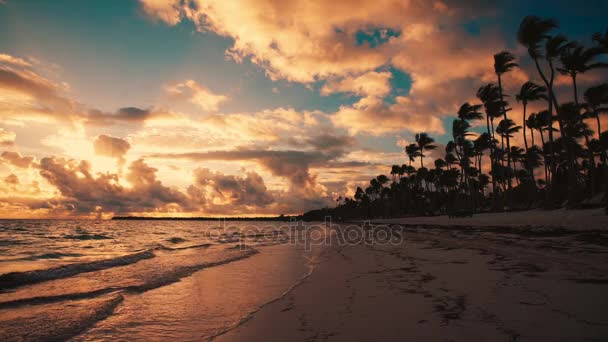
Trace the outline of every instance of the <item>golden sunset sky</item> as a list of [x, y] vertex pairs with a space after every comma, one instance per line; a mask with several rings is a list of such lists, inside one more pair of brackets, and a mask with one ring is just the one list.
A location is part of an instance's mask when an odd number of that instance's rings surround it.
[[[233, 216], [295, 214], [335, 203], [337, 196], [352, 196], [354, 189], [378, 174], [389, 174], [391, 164], [407, 164], [402, 149], [421, 130], [435, 137], [441, 147], [450, 139], [451, 118], [464, 101], [476, 103], [475, 92], [483, 83], [494, 82], [493, 53], [506, 49], [523, 59], [527, 52], [516, 43], [515, 36], [520, 19], [529, 13], [556, 18], [572, 39], [588, 40], [590, 33], [607, 29], [601, 16], [608, 12], [605, 1], [579, 2], [574, 10], [564, 1], [515, 1], [499, 5], [486, 1], [430, 1], [398, 0], [352, 1], [219, 0], [56, 1], [0, 0], [0, 218], [110, 217], [114, 215]], [[521, 60], [522, 67], [505, 76], [506, 94], [513, 94], [522, 83], [537, 76], [528, 60]], [[519, 105], [511, 98], [514, 120], [521, 125]], [[557, 85], [569, 90], [569, 78], [558, 78]], [[431, 153], [430, 158], [442, 156], [443, 147]], [[598, 80], [581, 78], [582, 87]]]

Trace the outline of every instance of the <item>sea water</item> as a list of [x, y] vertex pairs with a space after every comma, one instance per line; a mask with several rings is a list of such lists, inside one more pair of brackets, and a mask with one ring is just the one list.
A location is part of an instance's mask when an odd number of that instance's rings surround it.
[[298, 245], [290, 239], [296, 227], [286, 222], [254, 222], [146, 220], [104, 221], [76, 220], [0, 220], [0, 340], [31, 340], [50, 339], [101, 340], [115, 339], [122, 340], [198, 340], [211, 338], [241, 324], [263, 305], [283, 295], [310, 274], [321, 250]]

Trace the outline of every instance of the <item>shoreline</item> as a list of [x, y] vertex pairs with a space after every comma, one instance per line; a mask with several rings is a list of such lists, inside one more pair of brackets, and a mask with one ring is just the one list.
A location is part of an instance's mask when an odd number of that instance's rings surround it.
[[310, 340], [348, 341], [353, 340], [440, 340], [450, 337], [454, 340], [509, 340], [513, 341], [601, 339], [608, 335], [608, 321], [602, 313], [608, 302], [606, 287], [608, 283], [608, 246], [578, 239], [577, 234], [537, 236], [522, 236], [499, 231], [492, 232], [442, 229], [405, 229], [405, 242], [399, 245], [327, 245], [319, 264], [311, 276], [284, 297], [262, 308], [251, 319], [215, 339], [219, 341]]

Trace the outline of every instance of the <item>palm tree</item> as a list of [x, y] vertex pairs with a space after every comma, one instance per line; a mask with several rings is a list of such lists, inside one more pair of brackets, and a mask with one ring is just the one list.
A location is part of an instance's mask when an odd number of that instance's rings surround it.
[[405, 147], [405, 151], [409, 159], [409, 166], [414, 161], [416, 157], [420, 156], [420, 154], [419, 149], [417, 144], [411, 143], [413, 144], [410, 144]]
[[[550, 38], [549, 33], [558, 26], [556, 21], [549, 19], [543, 19], [539, 17], [530, 15], [524, 18], [521, 23], [517, 35], [517, 39], [523, 46], [527, 48], [529, 56], [533, 59], [538, 73], [548, 89], [549, 104], [549, 108], [548, 112], [551, 117], [553, 114], [553, 101], [554, 97], [553, 92], [554, 70], [551, 66], [551, 78], [550, 82], [541, 68], [538, 60], [543, 57], [540, 46], [542, 42]], [[553, 154], [552, 145], [553, 147], [553, 130], [549, 129], [549, 138], [551, 142], [550, 149], [550, 154]], [[552, 49], [556, 45], [557, 40], [548, 45]], [[550, 62], [554, 58], [552, 50], [551, 52], [551, 56], [546, 59]], [[552, 163], [551, 167], [553, 171], [555, 168], [554, 158], [551, 158]], [[560, 125], [561, 128], [561, 120]]]
[[596, 118], [597, 122], [597, 127], [598, 141], [600, 138], [601, 132], [600, 118], [600, 114], [608, 114], [608, 107], [600, 107], [603, 105], [608, 105], [608, 83], [604, 83], [597, 86], [591, 87], [586, 90], [584, 94], [584, 98], [590, 117]]
[[608, 49], [608, 30], [606, 30], [606, 32], [602, 34], [603, 33], [598, 32], [594, 33], [592, 37], [593, 41], [595, 41], [596, 42], [598, 46], [605, 48], [603, 49]]
[[[579, 45], [574, 44], [562, 51], [560, 57], [562, 67], [557, 69], [561, 74], [570, 76], [572, 79], [574, 95], [574, 102], [576, 107], [579, 108], [577, 80], [577, 75], [581, 74], [593, 69], [608, 66], [608, 64], [600, 62], [592, 62], [595, 58], [604, 52], [604, 49], [599, 47], [585, 48]], [[592, 175], [595, 171], [595, 165], [594, 156], [591, 150], [589, 135], [585, 134], [584, 137], [588, 152], [589, 164], [591, 172], [589, 173], [592, 195], [594, 191], [593, 177]], [[583, 117], [579, 114], [578, 119], [583, 126]]]
[[[508, 120], [507, 114], [507, 110], [505, 107], [504, 97], [502, 85], [502, 75], [510, 71], [519, 65], [514, 62], [515, 58], [510, 52], [506, 51], [502, 51], [494, 55], [494, 67], [498, 80], [498, 86], [501, 104], [501, 109], [503, 116], [503, 120]], [[507, 160], [508, 170], [509, 172], [511, 167], [510, 144], [510, 139], [508, 134], [506, 138], [507, 146]], [[511, 189], [511, 179], [512, 178], [508, 177], [508, 185]]]
[[561, 51], [560, 58], [563, 67], [557, 69], [561, 74], [570, 76], [572, 79], [574, 94], [574, 101], [577, 106], [579, 103], [578, 98], [577, 75], [584, 73], [590, 70], [602, 67], [608, 67], [608, 63], [598, 62], [593, 63], [593, 60], [604, 52], [602, 48], [595, 47], [589, 48], [585, 48], [579, 45], [573, 44], [572, 46]]
[[434, 145], [433, 146], [434, 139], [429, 136], [428, 134], [423, 132], [424, 133], [417, 133], [415, 136], [415, 140], [417, 144], [420, 158], [421, 162], [421, 168], [424, 168], [423, 159], [425, 157], [424, 152], [424, 150], [432, 150], [436, 148], [438, 146]]
[[533, 147], [535, 144], [534, 134], [534, 130], [538, 129], [538, 125], [539, 123], [538, 118], [536, 113], [531, 113], [525, 122], [525, 126], [530, 129], [531, 137], [531, 143]]
[[390, 173], [393, 179], [393, 183], [394, 182], [396, 181], [396, 177], [401, 171], [401, 167], [398, 165], [392, 165], [391, 171]]
[[539, 64], [539, 59], [543, 56], [540, 49], [541, 43], [549, 37], [549, 33], [558, 26], [556, 21], [549, 19], [543, 19], [539, 17], [530, 15], [532, 16], [526, 16], [522, 21], [518, 30], [517, 37], [518, 42], [527, 48], [529, 56], [534, 60], [537, 71], [549, 89], [549, 83]]
[[479, 120], [483, 119], [483, 114], [479, 111], [482, 106], [483, 105], [471, 105], [467, 102], [462, 105], [459, 110], [457, 114], [459, 119], [468, 121], [473, 120]]
[[498, 87], [494, 84], [488, 84], [479, 88], [476, 95], [482, 102], [484, 105], [486, 113], [486, 122], [487, 132], [490, 137], [490, 155], [492, 179], [492, 192], [496, 195], [496, 186], [497, 180], [495, 176], [496, 172], [495, 144], [493, 119], [500, 114], [499, 107], [499, 94]]
[[523, 118], [522, 122], [526, 124], [523, 125], [523, 133], [525, 149], [527, 154], [528, 146], [526, 133], [527, 119], [526, 114], [527, 106], [529, 102], [536, 101], [542, 99], [547, 100], [546, 92], [547, 88], [536, 84], [530, 81], [528, 81], [521, 86], [520, 92], [516, 96], [517, 101], [522, 103], [523, 109]]

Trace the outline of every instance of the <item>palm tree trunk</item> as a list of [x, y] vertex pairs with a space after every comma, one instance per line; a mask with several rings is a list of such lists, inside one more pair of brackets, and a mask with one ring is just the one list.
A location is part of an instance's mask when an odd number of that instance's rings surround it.
[[532, 127], [530, 130], [531, 136], [531, 141], [533, 147], [535, 144], [534, 134], [534, 130]]
[[526, 132], [526, 116], [527, 104], [524, 100], [523, 105], [523, 125], [522, 123], [523, 129], [523, 135], [525, 147], [526, 155], [528, 151], [528, 146]]
[[421, 168], [424, 168], [423, 163], [423, 148], [421, 148], [420, 154]]
[[[587, 147], [589, 163], [589, 169], [588, 176], [590, 188], [588, 193], [589, 197], [593, 196], [595, 193], [595, 158], [591, 149], [589, 136], [586, 134], [584, 134], [585, 142]], [[578, 111], [579, 106], [578, 95], [578, 91], [576, 77], [576, 73], [573, 73], [572, 76], [574, 97], [575, 103]], [[579, 118], [581, 125], [583, 122], [583, 117], [579, 114]]]
[[542, 148], [544, 160], [544, 164], [545, 180], [545, 187], [547, 187], [549, 183], [548, 170], [548, 166], [546, 162], [546, 155], [544, 151], [545, 141], [544, 136], [542, 132], [542, 127], [539, 131], [539, 133], [541, 137], [541, 141], [543, 148]]
[[[508, 188], [510, 189], [512, 188], [511, 177], [511, 161], [510, 144], [510, 140], [508, 132], [507, 133], [506, 137], [507, 147], [507, 172]], [[504, 99], [502, 87], [501, 75], [499, 73], [498, 78], [499, 91], [501, 102], [505, 101], [504, 100]], [[504, 120], [507, 121], [508, 119], [505, 106], [504, 107], [504, 103], [502, 103], [502, 107], [503, 115]]]
[[[601, 133], [600, 116], [599, 118], [600, 113], [596, 111], [595, 114], [596, 119], [597, 123], [598, 139], [599, 142], [601, 137]], [[600, 158], [603, 166], [606, 166], [606, 154], [603, 148], [602, 148], [600, 152]]]
[[494, 168], [494, 156], [493, 141], [494, 143], [493, 135], [493, 131], [491, 131], [490, 126], [490, 118], [488, 114], [486, 112], [486, 121], [487, 129], [490, 139], [490, 155], [492, 179], [492, 192], [496, 197], [496, 182]]
[[[549, 95], [549, 106], [548, 111], [550, 116], [549, 131], [549, 139], [551, 143], [549, 147], [549, 152], [551, 156], [551, 170], [553, 171], [555, 168], [555, 158], [553, 158], [553, 133], [552, 129], [553, 121], [553, 103], [552, 99], [554, 98], [553, 93], [553, 77], [554, 73], [552, 68], [551, 78], [551, 82], [548, 81], [545, 75], [540, 67], [537, 57], [533, 57], [535, 64], [537, 70], [543, 81], [547, 87]], [[547, 182], [545, 186], [551, 186]], [[543, 147], [545, 145], [543, 137]], [[541, 130], [541, 139], [543, 136]], [[545, 168], [545, 172], [547, 176], [547, 171]], [[546, 175], [546, 181], [549, 179]]]

